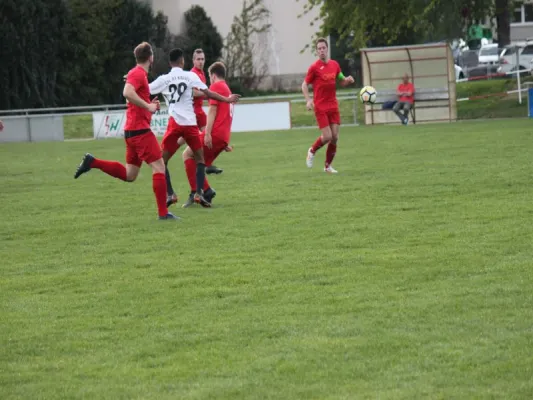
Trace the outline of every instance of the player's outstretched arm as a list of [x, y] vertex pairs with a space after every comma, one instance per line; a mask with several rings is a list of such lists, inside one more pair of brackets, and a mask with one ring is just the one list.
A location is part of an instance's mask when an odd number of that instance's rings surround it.
[[232, 94], [228, 97], [223, 96], [219, 94], [208, 89], [202, 89], [201, 91], [204, 93], [206, 97], [219, 101], [227, 103], [235, 103], [239, 101], [240, 95], [236, 94]]
[[150, 94], [152, 95], [156, 95], [162, 93], [166, 88], [168, 86], [166, 77], [165, 75], [161, 75], [152, 82], [149, 84]]
[[153, 113], [157, 110], [157, 105], [153, 103], [148, 103], [139, 97], [133, 85], [129, 83], [126, 83], [123, 92], [123, 96], [131, 103], [135, 105], [148, 110]]
[[205, 97], [204, 93], [201, 91], [193, 88], [193, 97]]

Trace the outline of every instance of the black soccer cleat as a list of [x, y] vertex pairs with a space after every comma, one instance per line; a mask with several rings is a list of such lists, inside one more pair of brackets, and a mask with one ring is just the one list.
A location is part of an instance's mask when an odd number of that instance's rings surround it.
[[178, 196], [174, 193], [171, 195], [167, 195], [167, 199], [166, 203], [167, 207], [171, 206], [173, 204], [177, 203], [178, 199], [179, 200]]
[[83, 174], [91, 170], [91, 166], [94, 160], [94, 158], [91, 154], [87, 153], [86, 153], [78, 167], [74, 176], [74, 179], [76, 179]]
[[169, 212], [164, 216], [159, 216], [159, 220], [180, 220], [180, 217], [176, 216], [173, 214]]
[[202, 207], [206, 208], [210, 208], [211, 206], [210, 202], [209, 202], [204, 198], [203, 194], [197, 193], [195, 194], [194, 195], [194, 202], [201, 205]]
[[212, 201], [216, 196], [216, 192], [213, 188], [209, 188], [209, 189], [205, 191], [203, 195], [204, 199], [208, 201], [210, 203], [212, 203]]
[[223, 171], [223, 169], [218, 168], [215, 166], [207, 166], [205, 171], [207, 175], [214, 174], [221, 174]]

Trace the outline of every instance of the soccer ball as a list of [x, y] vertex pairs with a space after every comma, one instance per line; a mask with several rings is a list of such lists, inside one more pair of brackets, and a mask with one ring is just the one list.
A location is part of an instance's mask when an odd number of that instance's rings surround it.
[[370, 86], [366, 86], [361, 89], [361, 90], [359, 95], [360, 99], [363, 104], [373, 104], [376, 102], [377, 98], [377, 93], [374, 87]]

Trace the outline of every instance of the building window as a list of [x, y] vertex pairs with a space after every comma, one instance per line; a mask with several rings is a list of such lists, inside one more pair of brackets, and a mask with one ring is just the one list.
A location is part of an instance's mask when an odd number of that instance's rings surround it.
[[526, 4], [522, 6], [522, 7], [524, 11], [524, 17], [523, 21], [526, 22], [533, 22], [533, 4]]
[[513, 18], [512, 22], [515, 23], [522, 23], [522, 9], [521, 7], [519, 8], [515, 8], [514, 11]]
[[515, 8], [513, 13], [512, 16], [512, 23], [516, 24], [527, 23], [532, 23], [533, 21], [533, 4], [524, 4], [519, 7]]

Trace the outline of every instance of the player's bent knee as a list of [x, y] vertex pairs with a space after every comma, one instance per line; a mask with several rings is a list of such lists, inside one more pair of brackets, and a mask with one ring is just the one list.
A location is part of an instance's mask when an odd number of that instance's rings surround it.
[[189, 159], [193, 159], [194, 157], [192, 150], [188, 147], [187, 147], [182, 154], [182, 158], [184, 162], [185, 161]]
[[169, 160], [171, 157], [171, 153], [167, 150], [163, 150], [162, 154], [164, 163], [166, 164]]
[[203, 149], [201, 149], [194, 152], [194, 158], [197, 164], [198, 163], [203, 163], [205, 162], [204, 157]]
[[129, 182], [133, 182], [137, 179], [140, 168], [139, 166], [131, 164], [127, 164], [126, 167], [126, 181]]
[[153, 174], [161, 173], [165, 173], [165, 164], [163, 160], [163, 158], [160, 159], [150, 164]]
[[332, 134], [331, 141], [335, 145], [339, 138], [339, 126], [337, 125], [331, 125], [331, 130]]
[[321, 129], [322, 139], [323, 137], [323, 142], [329, 142], [332, 138], [332, 132], [330, 126], [326, 126], [326, 127]]

